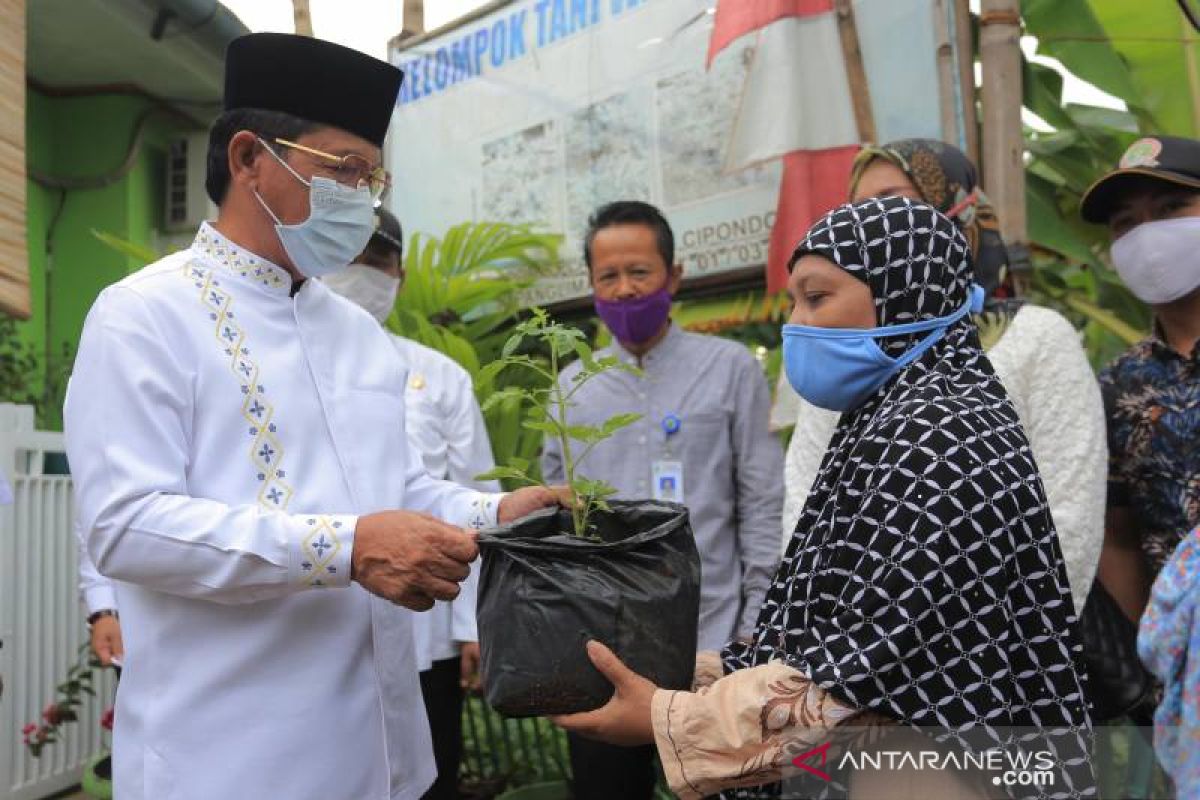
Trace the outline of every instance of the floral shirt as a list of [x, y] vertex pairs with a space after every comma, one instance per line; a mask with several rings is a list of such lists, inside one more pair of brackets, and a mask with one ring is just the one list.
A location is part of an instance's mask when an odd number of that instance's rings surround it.
[[1149, 604], [1141, 622], [1138, 638], [1138, 652], [1142, 660], [1164, 684], [1164, 696], [1155, 713], [1154, 749], [1159, 761], [1173, 777], [1178, 798], [1200, 797], [1200, 527], [1185, 538], [1156, 579]]
[[1186, 357], [1171, 348], [1158, 334], [1132, 347], [1103, 372], [1100, 378], [1108, 425], [1110, 459], [1108, 505], [1128, 507], [1140, 522], [1144, 557], [1153, 575], [1157, 575], [1186, 532], [1200, 524], [1200, 344]]

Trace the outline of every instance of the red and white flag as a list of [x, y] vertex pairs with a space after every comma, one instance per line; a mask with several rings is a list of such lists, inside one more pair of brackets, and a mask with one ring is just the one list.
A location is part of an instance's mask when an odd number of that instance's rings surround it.
[[744, 35], [764, 27], [772, 22], [787, 17], [800, 17], [832, 11], [832, 0], [726, 0], [717, 4], [713, 31], [711, 36], [707, 62], [710, 66], [713, 58], [730, 43]]
[[767, 267], [767, 291], [781, 291], [787, 283], [786, 263], [796, 243], [819, 216], [846, 200], [851, 165], [860, 145], [842, 49], [831, 0], [719, 0], [709, 51], [709, 60], [738, 37], [758, 30], [758, 42], [726, 153], [725, 171], [736, 171], [774, 158], [783, 158], [783, 173], [775, 223], [771, 235]]
[[819, 150], [798, 150], [783, 156], [783, 172], [775, 221], [768, 247], [767, 286], [769, 292], [782, 291], [787, 285], [787, 264], [796, 245], [814, 222], [831, 209], [847, 201], [849, 179], [853, 160], [859, 149], [858, 144], [844, 147]]

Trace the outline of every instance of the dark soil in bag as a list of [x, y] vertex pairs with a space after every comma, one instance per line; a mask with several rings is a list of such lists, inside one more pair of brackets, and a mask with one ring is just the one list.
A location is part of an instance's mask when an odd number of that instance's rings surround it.
[[585, 649], [586, 640], [595, 639], [610, 647], [629, 668], [665, 689], [687, 689], [691, 687], [696, 656], [701, 567], [685, 506], [660, 501], [610, 501], [612, 513], [596, 512], [592, 518], [594, 539], [574, 537], [569, 510], [550, 508], [479, 536], [482, 559], [477, 612], [486, 702], [509, 717], [566, 714], [599, 708], [611, 698], [614, 687], [592, 666]]

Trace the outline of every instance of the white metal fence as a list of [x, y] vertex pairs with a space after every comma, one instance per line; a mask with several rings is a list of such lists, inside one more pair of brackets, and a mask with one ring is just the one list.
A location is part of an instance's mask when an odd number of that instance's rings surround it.
[[77, 596], [77, 553], [73, 530], [73, 489], [69, 476], [55, 473], [57, 465], [65, 465], [63, 435], [34, 429], [33, 409], [0, 403], [0, 469], [12, 485], [14, 504], [0, 506], [0, 678], [5, 683], [0, 700], [0, 800], [36, 800], [78, 783], [82, 765], [105, 746], [98, 718], [114, 699], [110, 670], [98, 682], [98, 696], [83, 705], [78, 722], [66, 725], [61, 740], [45, 749], [39, 759], [30, 758], [22, 742], [21, 726], [41, 720], [42, 709], [55, 698], [55, 690], [78, 655], [87, 635], [85, 615]]

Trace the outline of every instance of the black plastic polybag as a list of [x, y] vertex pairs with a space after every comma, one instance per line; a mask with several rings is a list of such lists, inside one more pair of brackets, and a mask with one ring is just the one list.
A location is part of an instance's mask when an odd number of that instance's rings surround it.
[[585, 649], [587, 639], [596, 639], [610, 647], [632, 670], [665, 689], [690, 689], [695, 665], [701, 569], [687, 510], [683, 505], [656, 501], [609, 501], [612, 511], [593, 513], [593, 539], [573, 536], [570, 511], [550, 508], [479, 536], [482, 559], [477, 611], [485, 698], [490, 705], [509, 717], [573, 713], [598, 708], [610, 699], [614, 687], [592, 666]]

